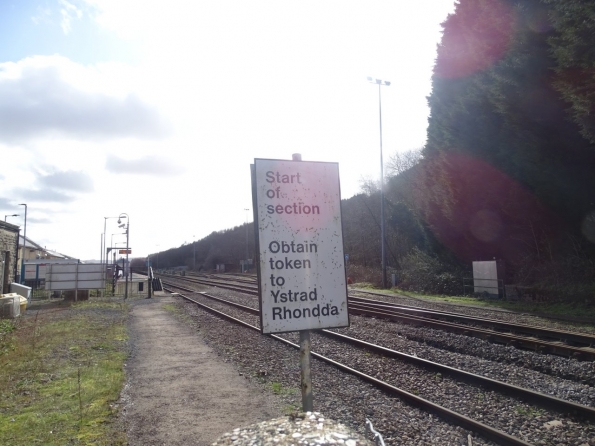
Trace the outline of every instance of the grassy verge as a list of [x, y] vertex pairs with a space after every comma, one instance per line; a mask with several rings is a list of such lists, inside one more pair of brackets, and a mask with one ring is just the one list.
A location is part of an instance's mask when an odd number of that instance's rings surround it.
[[388, 290], [383, 290], [375, 289], [370, 286], [362, 286], [358, 283], [357, 288], [372, 290], [388, 294], [402, 295], [416, 298], [449, 303], [454, 304], [471, 305], [489, 308], [495, 308], [518, 312], [541, 314], [572, 318], [595, 320], [595, 307], [591, 306], [579, 305], [575, 303], [557, 303], [537, 302], [509, 301], [497, 299], [482, 299], [474, 297], [460, 296], [428, 295], [395, 288]]
[[79, 444], [116, 445], [126, 443], [125, 433], [115, 425], [118, 409], [116, 404], [124, 381], [123, 365], [127, 357], [126, 344], [126, 320], [129, 306], [116, 301], [110, 302], [93, 300], [72, 305], [53, 302], [39, 305], [39, 311], [29, 310], [20, 320], [0, 323], [0, 425], [0, 445], [44, 444], [59, 445]]

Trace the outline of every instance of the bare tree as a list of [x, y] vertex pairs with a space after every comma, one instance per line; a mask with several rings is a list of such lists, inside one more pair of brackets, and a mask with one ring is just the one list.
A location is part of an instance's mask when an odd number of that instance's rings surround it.
[[421, 161], [422, 157], [422, 152], [421, 148], [416, 150], [411, 150], [404, 152], [397, 152], [391, 156], [386, 164], [386, 168], [387, 176], [395, 176], [400, 174], [410, 169], [416, 165]]
[[365, 195], [369, 196], [380, 191], [380, 187], [379, 180], [375, 180], [368, 176], [366, 177], [362, 176], [359, 181], [360, 187], [360, 192], [365, 194]]

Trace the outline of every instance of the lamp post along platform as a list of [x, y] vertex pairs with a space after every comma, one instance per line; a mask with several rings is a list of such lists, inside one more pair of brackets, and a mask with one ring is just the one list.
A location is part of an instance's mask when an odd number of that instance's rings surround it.
[[[120, 228], [125, 228], [126, 240], [126, 257], [124, 269], [125, 279], [125, 294], [124, 299], [128, 299], [128, 272], [131, 271], [129, 264], [129, 232], [130, 220], [128, 214], [124, 213], [121, 213], [118, 218], [118, 223]], [[122, 218], [126, 218], [126, 223], [121, 223]]]

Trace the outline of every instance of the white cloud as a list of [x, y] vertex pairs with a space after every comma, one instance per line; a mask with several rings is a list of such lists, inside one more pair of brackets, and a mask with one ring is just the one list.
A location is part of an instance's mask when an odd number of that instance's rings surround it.
[[29, 203], [33, 202], [36, 203], [40, 202], [59, 203], [69, 203], [75, 200], [78, 197], [48, 188], [15, 188], [13, 190], [13, 194], [21, 198]]
[[36, 25], [38, 25], [41, 23], [51, 23], [52, 12], [50, 8], [38, 6], [36, 11], [36, 15], [31, 17], [32, 22]]
[[36, 56], [15, 62], [0, 63], [0, 141], [15, 143], [45, 137], [64, 137], [82, 140], [101, 140], [121, 138], [159, 139], [168, 135], [170, 131], [169, 125], [154, 107], [143, 101], [136, 92], [113, 91], [110, 87], [114, 72], [103, 75], [101, 66], [86, 67], [59, 56]]
[[166, 158], [155, 155], [146, 156], [135, 159], [124, 159], [114, 155], [108, 155], [106, 162], [106, 169], [110, 172], [117, 174], [132, 174], [143, 175], [166, 176], [174, 175], [182, 173], [183, 169], [175, 165]]
[[82, 16], [82, 11], [73, 4], [65, 0], [60, 0], [60, 7], [61, 5], [60, 13], [62, 18], [61, 23], [61, 27], [65, 35], [69, 34], [72, 29], [71, 21], [75, 19], [80, 19]]
[[[45, 240], [60, 251], [85, 258], [98, 257], [105, 216], [126, 212], [132, 217], [131, 241], [136, 256], [155, 251], [157, 242], [163, 249], [245, 221], [245, 208], [251, 206], [249, 165], [255, 157], [288, 159], [293, 152], [301, 152], [306, 160], [340, 162], [342, 195], [347, 198], [358, 191], [359, 177], [378, 178], [378, 89], [366, 82], [367, 75], [392, 81], [391, 87], [382, 89], [383, 139], [386, 160], [395, 150], [410, 150], [424, 144], [428, 110], [426, 102], [440, 24], [455, 0], [422, 0], [405, 3], [392, 0], [280, 2], [276, 0], [238, 0], [210, 1], [182, 0], [66, 0], [83, 13], [80, 22], [75, 10], [57, 0], [47, 0], [54, 10], [49, 15], [37, 14], [37, 20], [49, 19], [57, 32], [63, 8], [68, 14], [63, 23], [69, 46], [86, 31], [79, 25], [89, 16], [106, 29], [96, 35], [132, 39], [135, 65], [112, 63], [81, 65], [59, 56], [45, 57], [36, 56], [14, 63], [0, 63], [0, 146], [5, 180], [0, 181], [1, 206], [30, 201], [29, 215], [35, 218], [28, 231], [34, 239]], [[146, 204], [158, 202], [165, 216], [185, 214], [178, 218], [155, 218], [155, 208]], [[117, 231], [114, 220], [108, 221], [108, 236]], [[41, 219], [51, 216], [52, 224], [40, 226]], [[176, 124], [174, 133], [166, 122]], [[91, 50], [84, 59], [95, 56]]]
[[70, 171], [55, 171], [49, 174], [43, 174], [38, 176], [39, 183], [45, 187], [54, 188], [62, 190], [81, 192], [85, 193], [92, 192], [94, 189], [93, 181], [89, 175], [81, 171]]

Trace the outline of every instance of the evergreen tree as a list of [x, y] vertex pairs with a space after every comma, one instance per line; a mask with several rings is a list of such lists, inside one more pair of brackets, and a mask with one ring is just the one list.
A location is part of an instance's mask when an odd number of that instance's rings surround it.
[[[577, 234], [581, 223], [593, 205], [592, 192], [595, 188], [593, 172], [595, 158], [579, 127], [580, 122], [569, 120], [564, 99], [560, 92], [560, 77], [557, 73], [556, 50], [552, 50], [552, 43], [561, 44], [561, 24], [555, 26], [553, 3], [560, 9], [563, 2], [547, 2], [535, 0], [513, 1], [461, 0], [443, 25], [444, 33], [434, 70], [432, 95], [428, 98], [431, 110], [427, 144], [424, 150], [423, 174], [419, 176], [417, 189], [425, 191], [417, 202], [440, 240], [466, 260], [501, 256], [516, 264], [528, 254], [541, 255], [543, 242], [554, 248], [567, 232]], [[592, 63], [595, 59], [583, 51], [583, 56]]]

